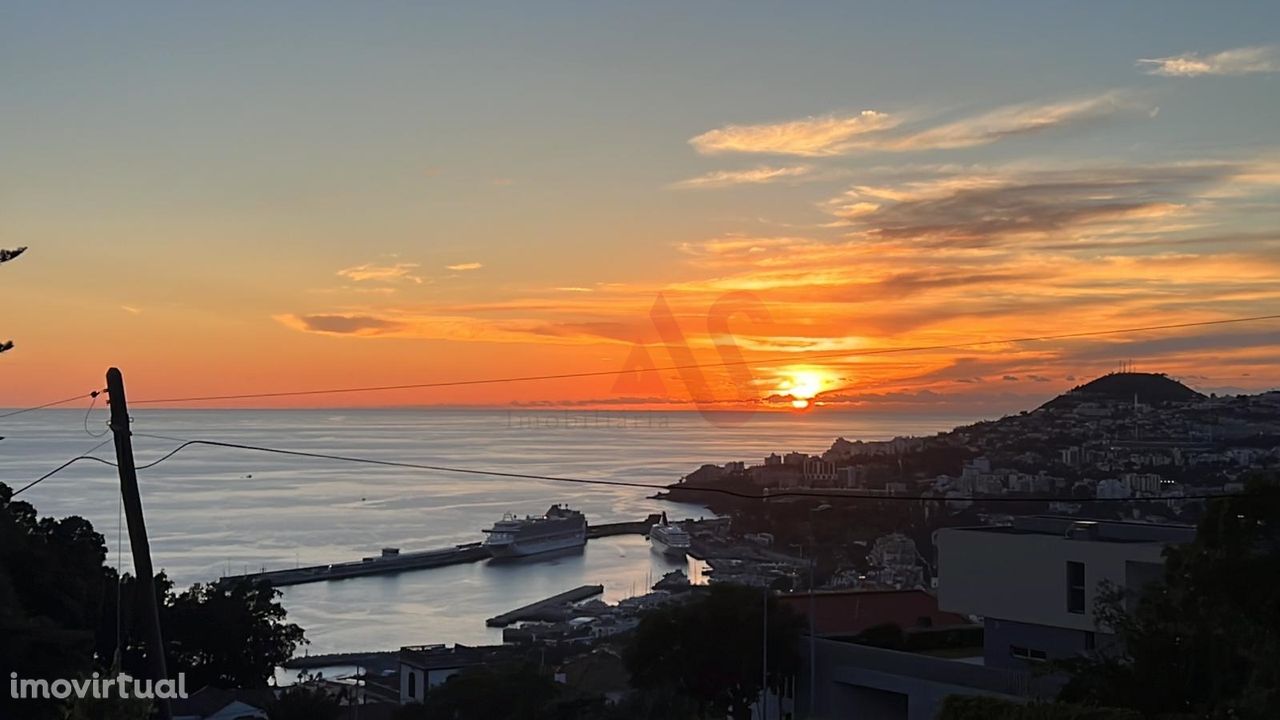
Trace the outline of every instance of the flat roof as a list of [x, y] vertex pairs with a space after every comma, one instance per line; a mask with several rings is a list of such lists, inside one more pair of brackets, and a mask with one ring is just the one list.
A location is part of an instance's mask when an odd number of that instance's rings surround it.
[[973, 526], [948, 529], [1015, 535], [1053, 535], [1081, 541], [1128, 543], [1146, 543], [1177, 544], [1190, 542], [1195, 539], [1196, 530], [1194, 526], [1183, 524], [1133, 522], [1129, 521], [1099, 520], [1066, 516], [1038, 515], [1013, 518], [1013, 525]]

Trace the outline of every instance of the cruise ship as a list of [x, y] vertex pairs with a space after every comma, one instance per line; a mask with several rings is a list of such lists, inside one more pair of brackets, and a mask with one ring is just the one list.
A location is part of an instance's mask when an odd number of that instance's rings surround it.
[[494, 558], [508, 558], [523, 557], [552, 551], [579, 548], [585, 545], [587, 524], [583, 513], [558, 504], [551, 506], [542, 517], [527, 516], [522, 519], [508, 513], [490, 529], [484, 530], [487, 536], [483, 544], [491, 553]]
[[653, 548], [665, 555], [683, 557], [688, 551], [690, 547], [690, 535], [678, 525], [668, 523], [665, 511], [659, 523], [652, 526], [649, 533], [650, 542]]

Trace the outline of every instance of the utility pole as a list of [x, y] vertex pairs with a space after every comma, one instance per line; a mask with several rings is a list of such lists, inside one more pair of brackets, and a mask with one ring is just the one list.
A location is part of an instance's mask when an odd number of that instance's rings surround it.
[[[148, 537], [145, 526], [131, 441], [130, 421], [122, 375], [118, 368], [111, 367], [106, 375], [110, 407], [110, 426], [113, 433], [125, 515], [127, 522], [137, 586], [137, 601], [143, 616], [148, 625], [148, 652], [152, 680], [156, 683], [167, 679], [165, 652], [159, 618]], [[168, 699], [157, 697], [155, 702], [160, 720], [173, 720]]]
[[[810, 719], [814, 717], [814, 707], [816, 700], [816, 649], [815, 626], [815, 596], [816, 592], [815, 583], [816, 548], [811, 547], [809, 562], [809, 609], [808, 618], [809, 632], [808, 636], [809, 652], [809, 676], [808, 711]], [[811, 521], [811, 534], [812, 532], [812, 519]]]
[[817, 544], [815, 526], [815, 515], [828, 509], [829, 505], [823, 504], [809, 509], [809, 538], [810, 542], [809, 563], [809, 611], [808, 615], [809, 635], [808, 639], [809, 649], [809, 674], [808, 713], [810, 718], [816, 717], [814, 710], [816, 703], [816, 628], [815, 585]]
[[768, 701], [768, 659], [767, 655], [768, 643], [768, 609], [769, 587], [766, 581], [764, 589], [763, 617], [762, 644], [762, 667], [761, 720], [767, 719]]

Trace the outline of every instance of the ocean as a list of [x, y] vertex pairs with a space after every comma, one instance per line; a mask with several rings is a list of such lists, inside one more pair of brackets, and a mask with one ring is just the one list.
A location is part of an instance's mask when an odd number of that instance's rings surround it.
[[[542, 514], [552, 503], [568, 503], [594, 523], [636, 520], [663, 510], [674, 520], [710, 516], [704, 507], [648, 500], [655, 490], [570, 484], [355, 464], [194, 445], [138, 475], [154, 563], [182, 587], [232, 573], [356, 560], [392, 546], [407, 552], [482, 540], [482, 530], [507, 513]], [[667, 485], [703, 463], [757, 462], [770, 452], [822, 452], [837, 436], [868, 440], [941, 431], [974, 418], [812, 412], [721, 415], [712, 423], [695, 412], [615, 412], [528, 410], [143, 410], [133, 412], [135, 456], [140, 465], [171, 451], [178, 443], [145, 436], [151, 434], [482, 470]], [[283, 602], [291, 620], [306, 628], [308, 653], [394, 649], [404, 645], [501, 642], [500, 630], [485, 627], [486, 618], [584, 583], [603, 584], [607, 602], [642, 592], [665, 573], [680, 565], [653, 553], [640, 535], [591, 540], [581, 553], [509, 564], [486, 562], [283, 588]], [[0, 481], [16, 489], [108, 437], [89, 438], [83, 410], [46, 410], [0, 421]], [[20, 496], [44, 515], [86, 517], [106, 538], [110, 563], [131, 570], [127, 533], [120, 535], [117, 473], [113, 467], [81, 461]], [[93, 433], [105, 431], [106, 411], [95, 409], [86, 423]], [[93, 454], [111, 460], [114, 450], [109, 442]]]

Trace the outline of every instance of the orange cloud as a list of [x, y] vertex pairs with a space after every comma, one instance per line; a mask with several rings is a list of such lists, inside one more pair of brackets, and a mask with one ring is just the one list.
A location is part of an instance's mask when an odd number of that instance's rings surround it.
[[793, 180], [813, 175], [813, 168], [809, 166], [800, 166], [780, 167], [761, 166], [744, 170], [725, 170], [715, 171], [696, 177], [673, 183], [670, 187], [677, 189], [709, 189], [748, 184], [762, 184], [785, 180]]
[[700, 154], [739, 153], [762, 153], [808, 157], [828, 157], [867, 151], [899, 152], [963, 148], [992, 143], [1006, 137], [1034, 133], [1058, 127], [1100, 120], [1118, 114], [1140, 111], [1150, 114], [1152, 108], [1135, 92], [1115, 90], [1097, 95], [1055, 102], [1008, 105], [986, 113], [920, 129], [908, 130], [901, 129], [904, 117], [870, 110], [852, 115], [829, 115], [782, 122], [750, 125], [730, 125], [706, 132], [691, 139], [690, 143]]
[[1237, 75], [1280, 72], [1280, 54], [1275, 46], [1254, 46], [1233, 49], [1211, 54], [1187, 53], [1179, 55], [1152, 59], [1141, 59], [1136, 62], [1146, 73], [1171, 77], [1193, 77], [1207, 75]]
[[1150, 107], [1128, 92], [1112, 91], [1100, 95], [1052, 103], [1011, 105], [993, 111], [888, 140], [880, 147], [895, 151], [913, 151], [939, 149], [956, 149], [988, 144], [1005, 137], [1033, 133], [1061, 126], [1098, 120], [1121, 113], [1140, 110], [1149, 111]]
[[381, 282], [388, 283], [406, 281], [421, 284], [424, 280], [412, 273], [420, 266], [416, 263], [396, 263], [388, 265], [379, 265], [375, 263], [366, 263], [361, 265], [345, 268], [337, 271], [337, 275], [356, 282]]
[[714, 154], [732, 152], [780, 154], [817, 157], [840, 154], [854, 145], [858, 137], [895, 127], [901, 120], [890, 115], [872, 110], [865, 110], [852, 115], [829, 115], [776, 123], [749, 125], [730, 125], [706, 132], [691, 139], [689, 143], [701, 154]]

